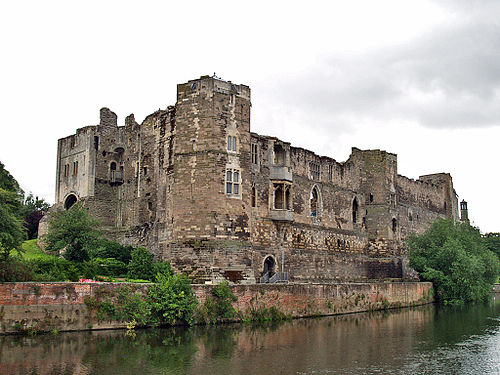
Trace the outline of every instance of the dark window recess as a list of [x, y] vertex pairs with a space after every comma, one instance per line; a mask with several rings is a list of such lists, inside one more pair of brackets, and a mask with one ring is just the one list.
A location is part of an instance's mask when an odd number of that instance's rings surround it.
[[152, 202], [150, 201], [148, 201], [148, 209], [151, 211], [153, 207]]
[[143, 167], [143, 174], [146, 175], [147, 175], [147, 167]]
[[393, 233], [395, 233], [397, 229], [397, 222], [395, 218], [393, 218], [392, 221], [392, 229]]
[[358, 211], [358, 203], [356, 198], [354, 198], [352, 206], [352, 219], [353, 223], [357, 223]]
[[102, 154], [104, 158], [106, 155], [106, 151], [103, 151]]
[[371, 195], [370, 193], [369, 200], [370, 198], [370, 203], [372, 203], [374, 198], [372, 193]]
[[98, 136], [94, 136], [94, 147], [97, 152], [99, 148], [99, 138]]

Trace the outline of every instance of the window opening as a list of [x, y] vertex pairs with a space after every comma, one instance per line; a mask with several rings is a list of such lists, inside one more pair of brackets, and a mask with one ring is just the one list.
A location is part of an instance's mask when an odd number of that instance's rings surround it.
[[94, 136], [94, 147], [97, 152], [99, 148], [99, 138], [98, 136]]
[[333, 181], [333, 167], [332, 165], [328, 165], [328, 178], [330, 182]]
[[397, 227], [397, 222], [395, 218], [393, 218], [392, 221], [392, 232], [395, 233], [396, 233]]
[[310, 200], [311, 216], [314, 217], [318, 216], [318, 215], [319, 195], [316, 187], [315, 186], [311, 192]]
[[283, 148], [280, 144], [276, 144], [275, 142], [273, 150], [274, 152], [274, 164], [277, 165], [281, 165], [279, 166], [285, 165], [285, 152]]
[[253, 143], [251, 145], [251, 160], [252, 164], [258, 165], [258, 145]]
[[228, 136], [227, 139], [227, 149], [228, 151], [232, 151], [236, 152], [237, 148], [237, 138], [234, 136]]
[[69, 176], [69, 164], [65, 164], [64, 167], [64, 176], [67, 177]]
[[287, 183], [279, 182], [281, 183], [273, 183], [273, 209], [286, 210], [291, 210], [291, 196], [290, 191], [291, 185]]
[[143, 174], [146, 175], [147, 175], [148, 170], [147, 167], [143, 167]]
[[310, 178], [314, 180], [319, 181], [320, 179], [320, 167], [319, 163], [314, 162], [310, 162], [309, 166], [310, 170]]
[[239, 170], [235, 169], [227, 169], [226, 172], [226, 194], [228, 195], [239, 196], [240, 194], [240, 185], [241, 183], [240, 178], [240, 174]]
[[74, 161], [76, 162], [73, 162], [73, 173], [71, 173], [75, 176], [77, 175], [78, 171], [78, 161]]
[[251, 207], [256, 207], [256, 199], [257, 197], [256, 188], [254, 185], [251, 190]]
[[369, 197], [370, 203], [372, 203], [374, 198], [373, 196], [374, 195], [370, 193]]
[[354, 198], [352, 206], [352, 219], [353, 223], [355, 223], [357, 222], [358, 212], [358, 205], [357, 198]]

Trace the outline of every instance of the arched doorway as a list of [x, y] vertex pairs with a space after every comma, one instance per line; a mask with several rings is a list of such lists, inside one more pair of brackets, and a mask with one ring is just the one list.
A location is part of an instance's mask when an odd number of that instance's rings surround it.
[[68, 210], [78, 201], [77, 197], [73, 194], [70, 194], [65, 200], [64, 204], [64, 208], [67, 210]]
[[264, 265], [263, 276], [267, 275], [269, 277], [273, 276], [275, 272], [276, 263], [274, 258], [271, 256], [267, 256], [264, 261]]

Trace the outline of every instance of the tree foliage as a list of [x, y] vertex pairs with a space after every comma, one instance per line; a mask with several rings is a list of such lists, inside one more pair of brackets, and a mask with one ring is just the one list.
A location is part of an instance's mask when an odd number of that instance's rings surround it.
[[191, 286], [190, 281], [185, 275], [177, 274], [170, 276], [158, 272], [156, 283], [149, 288], [148, 295], [151, 303], [152, 319], [159, 323], [172, 325], [180, 323], [185, 323], [190, 325], [194, 323], [194, 313], [198, 303]]
[[7, 260], [12, 249], [20, 249], [22, 243], [26, 236], [22, 218], [19, 214], [22, 206], [22, 202], [19, 197], [18, 193], [0, 188], [0, 259]]
[[28, 234], [28, 239], [33, 239], [37, 237], [38, 233], [38, 229], [39, 223], [42, 218], [51, 206], [42, 198], [41, 200], [38, 196], [34, 197], [32, 193], [29, 193], [24, 200], [23, 208], [22, 213], [24, 220], [24, 225], [27, 230]]
[[490, 298], [493, 283], [497, 279], [500, 268], [499, 260], [488, 248], [478, 229], [466, 223], [455, 223], [449, 219], [437, 219], [426, 232], [420, 235], [413, 235], [408, 238], [407, 242], [410, 253], [410, 266], [420, 273], [421, 279], [433, 282], [437, 298], [443, 303], [462, 303], [486, 300]]
[[99, 222], [88, 214], [88, 213], [81, 204], [77, 203], [68, 210], [61, 211], [52, 213], [50, 218], [48, 232], [43, 238], [47, 245], [47, 250], [51, 252], [64, 252], [64, 256], [67, 260], [81, 262], [85, 261], [89, 259], [89, 251], [97, 244], [101, 234], [98, 230]]
[[500, 233], [486, 233], [484, 236], [487, 248], [496, 254], [499, 259], [500, 259]]

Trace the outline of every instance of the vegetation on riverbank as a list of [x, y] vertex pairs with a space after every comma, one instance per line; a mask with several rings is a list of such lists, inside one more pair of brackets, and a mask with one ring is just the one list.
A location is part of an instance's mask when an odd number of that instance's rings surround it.
[[439, 302], [447, 304], [461, 304], [471, 302], [484, 301], [490, 298], [493, 285], [497, 279], [500, 271], [500, 260], [490, 249], [490, 244], [486, 238], [481, 235], [479, 229], [471, 226], [467, 223], [455, 223], [450, 219], [437, 219], [427, 231], [420, 235], [412, 235], [408, 238], [407, 243], [409, 250], [410, 266], [420, 273], [421, 280], [432, 281], [436, 292], [436, 297]]

